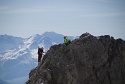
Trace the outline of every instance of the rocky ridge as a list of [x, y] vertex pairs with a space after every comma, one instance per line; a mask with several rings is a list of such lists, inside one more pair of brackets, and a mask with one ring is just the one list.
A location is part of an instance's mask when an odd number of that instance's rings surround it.
[[32, 70], [31, 71], [29, 74], [29, 80], [25, 83], [28, 84], [125, 84], [125, 41], [121, 39], [115, 39], [112, 37], [111, 37], [108, 35], [96, 37], [87, 33], [83, 34], [82, 34], [79, 39], [76, 39], [71, 42], [72, 43], [67, 46], [66, 46], [63, 44], [55, 45], [50, 48], [44, 57], [42, 62], [41, 65]]

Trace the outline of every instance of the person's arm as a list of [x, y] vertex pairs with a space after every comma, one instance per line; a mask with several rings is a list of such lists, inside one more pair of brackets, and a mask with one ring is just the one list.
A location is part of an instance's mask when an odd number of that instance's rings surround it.
[[42, 50], [41, 51], [42, 55], [45, 55], [42, 53], [47, 53]]

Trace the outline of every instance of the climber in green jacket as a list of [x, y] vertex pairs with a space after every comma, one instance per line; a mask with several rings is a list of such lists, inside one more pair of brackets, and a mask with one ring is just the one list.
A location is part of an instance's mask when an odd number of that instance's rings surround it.
[[66, 45], [70, 44], [71, 40], [68, 38], [66, 37], [68, 36], [64, 36], [64, 42]]

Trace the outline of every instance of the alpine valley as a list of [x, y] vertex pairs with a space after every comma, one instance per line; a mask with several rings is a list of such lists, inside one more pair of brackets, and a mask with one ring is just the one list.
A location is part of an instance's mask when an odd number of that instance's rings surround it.
[[[49, 48], [53, 45], [59, 44], [63, 43], [63, 35], [55, 33], [56, 32], [46, 32], [40, 35], [38, 34], [32, 36], [28, 38], [14, 37], [15, 36], [5, 35], [0, 35], [0, 79], [6, 81], [10, 84], [25, 84], [26, 80], [28, 80], [28, 75], [31, 70], [37, 66], [37, 55], [38, 47], [44, 47], [44, 51], [47, 52]], [[71, 36], [68, 38], [73, 39], [76, 37]]]

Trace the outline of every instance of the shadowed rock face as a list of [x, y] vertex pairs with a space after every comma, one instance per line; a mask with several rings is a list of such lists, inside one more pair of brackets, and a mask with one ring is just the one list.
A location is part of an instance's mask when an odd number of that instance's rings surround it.
[[107, 35], [103, 36], [97, 37], [88, 34], [84, 34], [80, 36], [80, 38], [73, 41], [67, 46], [66, 46], [63, 44], [56, 45], [52, 46], [43, 59], [45, 61], [41, 63], [41, 65], [32, 70], [31, 71], [29, 74], [29, 80], [25, 83], [28, 84], [125, 84], [125, 41], [124, 41], [121, 39], [114, 39], [114, 38]]

